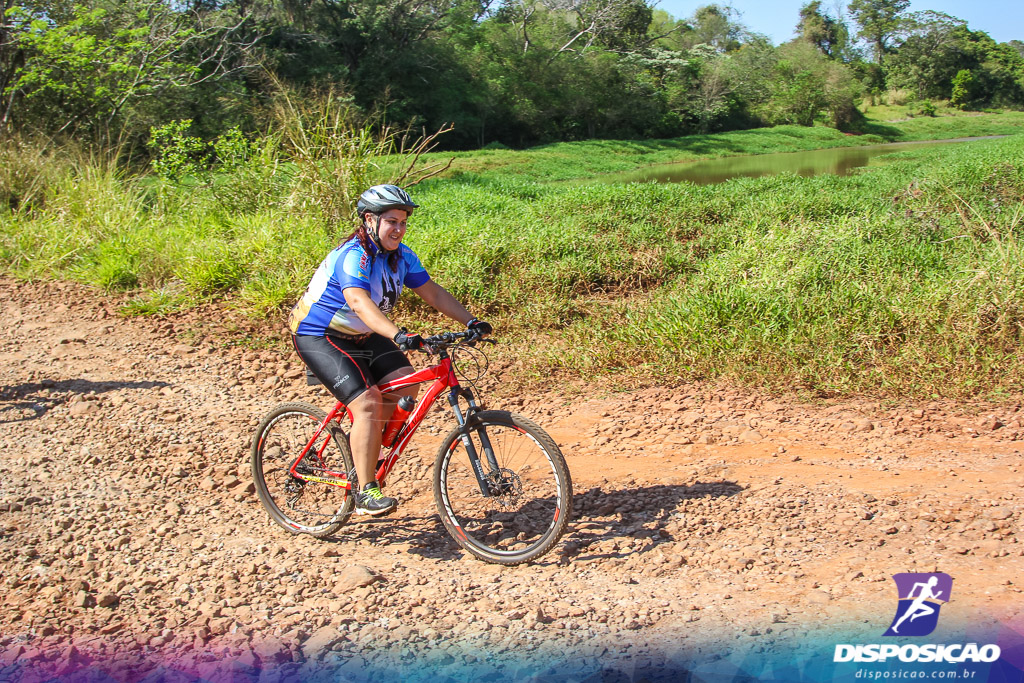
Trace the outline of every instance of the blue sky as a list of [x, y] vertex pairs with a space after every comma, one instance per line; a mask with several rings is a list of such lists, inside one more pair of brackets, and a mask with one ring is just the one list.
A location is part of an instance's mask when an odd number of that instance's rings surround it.
[[[934, 10], [943, 12], [967, 21], [970, 29], [984, 31], [999, 43], [1015, 39], [1024, 41], [1024, 8], [1020, 0], [977, 0], [971, 3], [960, 0], [912, 0], [910, 11]], [[730, 5], [741, 13], [741, 21], [751, 30], [768, 35], [776, 45], [791, 39], [799, 16], [799, 9], [808, 0], [718, 0], [718, 4]], [[663, 0], [655, 6], [679, 18], [689, 17], [698, 6], [712, 4], [712, 0], [697, 2], [690, 0]], [[835, 0], [822, 0], [822, 7], [831, 11], [836, 4]]]

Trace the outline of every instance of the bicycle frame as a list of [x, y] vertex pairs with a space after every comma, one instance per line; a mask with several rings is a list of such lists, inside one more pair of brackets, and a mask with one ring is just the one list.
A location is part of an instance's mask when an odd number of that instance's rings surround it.
[[[386, 457], [377, 464], [377, 479], [382, 485], [424, 418], [443, 391], [450, 390], [449, 399], [482, 494], [486, 496], [494, 495], [475, 448], [469, 436], [469, 427], [473, 413], [480, 409], [470, 391], [461, 387], [455, 374], [452, 361], [445, 349], [440, 349], [440, 363], [378, 386], [381, 393], [389, 393], [414, 385], [432, 382], [421, 399], [417, 403]], [[346, 405], [339, 401], [320, 424], [289, 470], [290, 474], [301, 480], [333, 485], [348, 490], [353, 489], [346, 473], [324, 470], [328, 476], [318, 476], [301, 473], [297, 469], [299, 464], [334, 420], [340, 422], [346, 415], [351, 423], [353, 418]], [[487, 462], [492, 472], [498, 472], [498, 463], [486, 433], [480, 430], [479, 434]], [[330, 440], [326, 438], [317, 451], [318, 460], [323, 463], [322, 455]], [[464, 415], [459, 403], [459, 396], [467, 398], [468, 407]]]

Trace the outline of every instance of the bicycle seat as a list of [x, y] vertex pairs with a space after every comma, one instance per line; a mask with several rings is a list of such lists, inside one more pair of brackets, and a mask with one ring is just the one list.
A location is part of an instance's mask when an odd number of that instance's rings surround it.
[[323, 384], [312, 372], [307, 366], [305, 370], [306, 384], [309, 386], [313, 386]]

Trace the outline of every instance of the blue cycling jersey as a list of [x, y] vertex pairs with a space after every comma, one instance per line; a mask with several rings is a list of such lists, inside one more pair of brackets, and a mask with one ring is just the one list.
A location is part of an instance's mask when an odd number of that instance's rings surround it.
[[400, 245], [397, 272], [393, 272], [388, 264], [388, 255], [371, 242], [369, 252], [363, 248], [358, 239], [354, 237], [330, 252], [317, 269], [305, 293], [293, 308], [289, 317], [289, 328], [296, 335], [322, 335], [329, 330], [347, 334], [364, 334], [372, 331], [355, 313], [346, 302], [343, 292], [346, 288], [357, 287], [368, 291], [371, 299], [385, 315], [389, 314], [397, 302], [404, 286], [415, 288], [425, 284], [430, 278], [415, 253], [404, 244]]

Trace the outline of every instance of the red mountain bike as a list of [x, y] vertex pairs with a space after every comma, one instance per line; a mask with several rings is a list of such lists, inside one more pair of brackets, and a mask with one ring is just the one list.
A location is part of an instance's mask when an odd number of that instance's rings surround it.
[[[440, 334], [424, 340], [427, 347], [439, 356], [440, 363], [378, 387], [384, 394], [419, 383], [431, 383], [388, 450], [383, 448], [376, 475], [381, 487], [432, 405], [446, 389], [456, 424], [439, 447], [433, 473], [433, 496], [445, 528], [460, 546], [482, 560], [511, 566], [533, 560], [550, 550], [562, 536], [572, 512], [572, 484], [566, 462], [558, 446], [542, 428], [526, 417], [506, 411], [480, 409], [471, 391], [459, 385], [453, 356], [482, 340], [470, 332]], [[273, 520], [290, 532], [324, 537], [335, 533], [346, 523], [354, 507], [355, 469], [343, 420], [352, 416], [341, 401], [328, 413], [307, 403], [289, 402], [274, 407], [258, 425], [251, 449], [252, 472], [259, 498]]]

